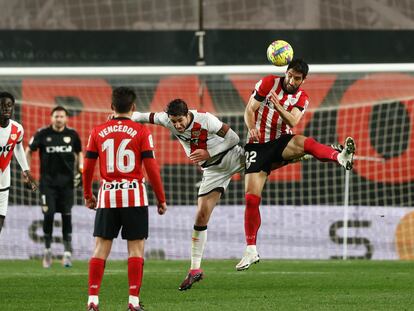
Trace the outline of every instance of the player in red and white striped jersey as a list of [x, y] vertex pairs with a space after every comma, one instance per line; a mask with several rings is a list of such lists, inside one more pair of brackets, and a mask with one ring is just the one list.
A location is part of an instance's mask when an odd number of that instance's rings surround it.
[[13, 113], [15, 99], [13, 95], [7, 92], [0, 92], [0, 232], [1, 232], [7, 212], [8, 206], [8, 200], [10, 184], [10, 163], [14, 152], [14, 154], [22, 170], [25, 180], [33, 191], [37, 190], [37, 186], [31, 175], [23, 147], [23, 137], [24, 131], [22, 125], [15, 121], [10, 119]]
[[[142, 167], [143, 163], [149, 179], [158, 201], [158, 213], [162, 215], [166, 210], [166, 201], [158, 164], [154, 158], [152, 137], [149, 130], [143, 125], [133, 122], [130, 118], [135, 108], [136, 95], [132, 89], [120, 87], [113, 91], [112, 100], [112, 108], [115, 112], [114, 118], [94, 128], [89, 138], [85, 159], [83, 180], [85, 203], [88, 208], [97, 209], [96, 213], [94, 234], [96, 241], [94, 253], [89, 265], [89, 289], [88, 310], [98, 310], [98, 296], [106, 260], [110, 252], [113, 239], [117, 237], [122, 227], [122, 238], [128, 240], [128, 262], [129, 298], [128, 310], [143, 310], [139, 304], [139, 294], [142, 282], [143, 268], [144, 242], [148, 235], [148, 200]], [[100, 171], [102, 180], [97, 200], [92, 193], [92, 181], [94, 169], [97, 159], [99, 159]]]
[[293, 134], [291, 129], [299, 123], [309, 103], [308, 95], [301, 87], [305, 80], [308, 73], [308, 64], [300, 59], [294, 59], [289, 63], [285, 77], [270, 75], [265, 77], [258, 82], [247, 105], [244, 116], [248, 131], [247, 143], [245, 147], [246, 160], [245, 181], [245, 198], [246, 202], [245, 217], [245, 234], [247, 246], [242, 259], [235, 267], [239, 271], [248, 269], [250, 265], [259, 261], [259, 257], [256, 247], [256, 236], [261, 223], [259, 207], [261, 199], [261, 194], [267, 178], [271, 171], [287, 164], [291, 161], [306, 155], [310, 155], [321, 161], [328, 161], [338, 163], [348, 170], [352, 168], [355, 144], [352, 138], [348, 137], [345, 142], [343, 150], [339, 152], [330, 146], [321, 144], [312, 138]]

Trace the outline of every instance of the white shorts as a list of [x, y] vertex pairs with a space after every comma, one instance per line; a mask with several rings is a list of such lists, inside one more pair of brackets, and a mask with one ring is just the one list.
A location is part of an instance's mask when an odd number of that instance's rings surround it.
[[219, 164], [210, 166], [203, 169], [203, 176], [198, 193], [198, 196], [202, 196], [207, 194], [216, 189], [221, 188], [225, 191], [229, 184], [231, 179], [233, 175], [244, 170], [245, 164], [244, 154], [244, 150], [241, 146], [237, 146], [232, 149], [224, 156]]
[[6, 191], [0, 191], [0, 215], [5, 216], [6, 216], [7, 212], [8, 206], [9, 190], [4, 190]]

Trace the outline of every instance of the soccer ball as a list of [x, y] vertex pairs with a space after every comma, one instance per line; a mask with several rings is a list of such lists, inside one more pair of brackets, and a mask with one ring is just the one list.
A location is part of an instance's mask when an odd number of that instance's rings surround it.
[[267, 49], [267, 57], [270, 63], [276, 66], [284, 66], [289, 64], [293, 57], [293, 50], [290, 44], [287, 42], [283, 40], [276, 40], [269, 45]]

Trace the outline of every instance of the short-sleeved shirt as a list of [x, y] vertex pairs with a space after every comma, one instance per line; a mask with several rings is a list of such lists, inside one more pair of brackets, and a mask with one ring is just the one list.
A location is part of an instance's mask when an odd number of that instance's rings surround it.
[[[179, 140], [188, 158], [188, 156], [197, 149], [203, 149], [209, 151], [213, 148], [222, 143], [225, 139], [217, 134], [224, 124], [215, 116], [207, 112], [201, 112], [194, 110], [190, 110], [193, 116], [193, 119], [182, 134], [176, 130], [173, 124], [170, 120], [167, 113], [163, 112], [151, 113], [149, 115], [149, 122], [154, 124], [161, 125], [169, 129], [174, 136]], [[218, 162], [216, 156], [197, 164], [203, 166], [208, 166], [212, 163]], [[217, 155], [217, 157], [221, 157], [223, 155]], [[134, 114], [131, 119], [134, 120]]]
[[51, 186], [68, 187], [73, 188], [73, 184], [75, 159], [75, 155], [82, 151], [81, 142], [79, 135], [73, 128], [66, 127], [60, 132], [53, 130], [52, 126], [48, 126], [37, 131], [35, 135], [31, 139], [29, 143], [29, 147], [31, 151], [35, 151], [39, 150], [40, 160], [40, 186]]
[[148, 128], [127, 118], [116, 118], [98, 126], [93, 129], [89, 138], [86, 155], [86, 158], [99, 158], [100, 174], [102, 179], [100, 188], [97, 199], [97, 208], [120, 208], [125, 207], [148, 206], [148, 201], [147, 194], [142, 166], [142, 159], [146, 157], [152, 158], [154, 146], [151, 134]]
[[[290, 127], [285, 123], [269, 99], [271, 91], [275, 91], [281, 104], [285, 110], [290, 112], [295, 107], [302, 111], [302, 115], [305, 111], [309, 102], [308, 96], [304, 90], [300, 88], [293, 94], [287, 93], [283, 88], [283, 83], [284, 77], [281, 77], [273, 75], [268, 75], [260, 80], [256, 85], [252, 95], [257, 101], [261, 102], [261, 104], [255, 115], [256, 127], [260, 132], [260, 139], [258, 143], [265, 143], [276, 139], [285, 134], [292, 134]], [[257, 143], [251, 139], [250, 134], [248, 134], [247, 143]]]

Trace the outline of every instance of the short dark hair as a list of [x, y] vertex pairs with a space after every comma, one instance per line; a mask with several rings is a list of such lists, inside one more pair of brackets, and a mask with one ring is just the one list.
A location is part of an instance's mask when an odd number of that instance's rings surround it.
[[59, 106], [54, 107], [51, 112], [50, 115], [53, 115], [54, 112], [59, 111], [64, 111], [67, 117], [68, 115], [69, 117], [69, 113], [68, 110], [64, 107], [59, 105]]
[[113, 90], [112, 97], [112, 106], [115, 111], [115, 112], [122, 113], [126, 113], [130, 111], [137, 98], [136, 93], [131, 88], [125, 87], [118, 87]]
[[173, 100], [169, 103], [168, 104], [165, 111], [168, 115], [177, 116], [186, 116], [188, 113], [188, 107], [185, 101], [181, 99], [178, 98]]
[[287, 70], [292, 69], [297, 72], [302, 73], [303, 77], [303, 79], [305, 79], [308, 73], [309, 69], [309, 67], [307, 63], [302, 59], [298, 58], [294, 58], [289, 64], [287, 68]]
[[0, 98], [8, 98], [12, 100], [13, 104], [15, 103], [15, 98], [11, 93], [7, 92], [0, 92]]

